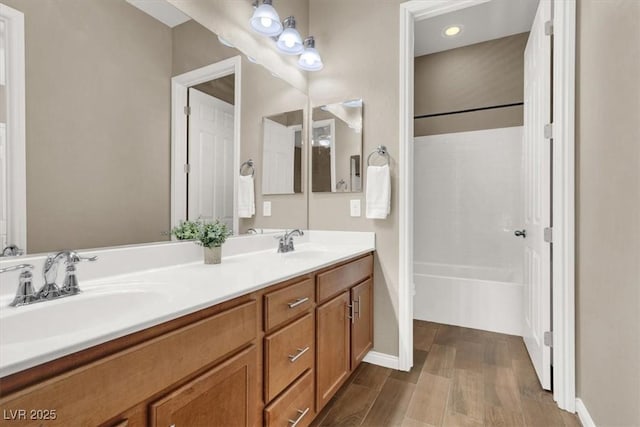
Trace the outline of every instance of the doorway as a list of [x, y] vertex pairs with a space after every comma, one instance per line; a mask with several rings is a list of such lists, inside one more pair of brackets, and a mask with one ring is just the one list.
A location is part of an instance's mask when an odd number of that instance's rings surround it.
[[181, 221], [198, 218], [213, 219], [218, 218], [233, 229], [234, 234], [238, 233], [237, 197], [238, 175], [237, 170], [240, 164], [241, 70], [241, 57], [237, 56], [180, 75], [172, 78], [172, 116], [171, 221], [172, 227], [179, 225]]
[[234, 150], [234, 84], [235, 76], [231, 74], [224, 77], [199, 84], [188, 89], [188, 133], [187, 156], [188, 160], [187, 189], [187, 219], [192, 220], [202, 219], [208, 221], [220, 220], [232, 230], [234, 215]]
[[[552, 136], [554, 148], [552, 153], [553, 201], [554, 208], [550, 221], [553, 225], [553, 274], [549, 278], [553, 280], [553, 294], [549, 306], [553, 308], [552, 323], [554, 398], [561, 408], [573, 412], [575, 408], [574, 351], [573, 215], [573, 92], [574, 70], [575, 2], [556, 2], [552, 5], [546, 0], [540, 0], [552, 7], [553, 19], [543, 31], [552, 31], [553, 55], [553, 99]], [[408, 369], [413, 363], [411, 351], [412, 347], [413, 295], [416, 291], [414, 283], [414, 256], [415, 216], [413, 191], [414, 165], [415, 154], [413, 142], [414, 90], [414, 35], [416, 22], [488, 3], [490, 0], [468, 0], [470, 1], [408, 2], [401, 5], [401, 103], [400, 156], [402, 168], [400, 177], [407, 185], [401, 187], [400, 202], [400, 273], [399, 306], [400, 337], [399, 364], [401, 369]]]

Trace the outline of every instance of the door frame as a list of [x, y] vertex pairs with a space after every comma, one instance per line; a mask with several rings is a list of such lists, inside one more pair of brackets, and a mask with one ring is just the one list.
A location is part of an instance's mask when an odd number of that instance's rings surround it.
[[[188, 105], [188, 87], [233, 74], [235, 83], [234, 90], [234, 165], [240, 166], [241, 112], [241, 67], [242, 59], [240, 55], [175, 76], [171, 80], [171, 227], [177, 227], [181, 221], [186, 220], [187, 204], [187, 178], [184, 166], [188, 164], [187, 151], [187, 122], [184, 108]], [[233, 233], [239, 233], [239, 221], [237, 211], [238, 174], [234, 173], [233, 189]]]
[[[553, 1], [553, 127], [552, 182], [553, 224], [552, 287], [553, 369], [554, 399], [560, 408], [575, 413], [576, 402], [575, 387], [575, 163], [575, 56], [576, 34], [576, 0]], [[491, 0], [414, 0], [400, 4], [400, 74], [399, 179], [406, 184], [399, 187], [399, 279], [398, 302], [399, 340], [399, 369], [408, 370], [413, 364], [413, 297], [415, 290], [413, 279], [413, 167], [414, 37], [414, 23], [418, 21], [484, 3]]]
[[7, 243], [17, 245], [21, 250], [27, 251], [26, 157], [26, 100], [25, 49], [25, 36], [24, 13], [0, 3], [0, 20], [4, 22], [6, 27], [6, 68], [5, 72], [7, 117], [6, 118], [7, 180], [8, 222], [7, 227], [8, 235], [13, 237]]

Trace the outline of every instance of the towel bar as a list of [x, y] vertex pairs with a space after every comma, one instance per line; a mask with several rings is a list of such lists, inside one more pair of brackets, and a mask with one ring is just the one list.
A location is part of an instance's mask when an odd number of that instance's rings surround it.
[[374, 154], [385, 157], [386, 163], [384, 163], [388, 165], [390, 163], [390, 159], [386, 146], [382, 145], [380, 145], [373, 151], [368, 155], [367, 160], [367, 166], [371, 166], [370, 162], [371, 158]]

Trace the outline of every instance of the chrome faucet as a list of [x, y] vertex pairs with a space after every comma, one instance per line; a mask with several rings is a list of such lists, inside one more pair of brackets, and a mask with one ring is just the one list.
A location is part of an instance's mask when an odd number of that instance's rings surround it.
[[13, 245], [6, 246], [2, 251], [0, 254], [0, 257], [7, 257], [20, 256], [24, 255], [24, 251], [21, 249], [16, 245], [12, 244]]
[[[44, 286], [37, 292], [36, 296], [38, 300], [54, 299], [60, 297], [78, 294], [80, 290], [77, 279], [75, 275], [76, 269], [76, 264], [80, 262], [91, 261], [96, 261], [98, 257], [83, 257], [74, 251], [61, 251], [54, 255], [49, 255], [46, 260], [43, 268]], [[64, 260], [66, 264], [66, 273], [62, 288], [58, 287], [56, 283], [59, 262]]]
[[19, 283], [15, 298], [9, 305], [14, 307], [22, 305], [26, 305], [36, 301], [36, 297], [32, 282], [32, 275], [31, 270], [35, 267], [30, 264], [21, 264], [0, 269], [0, 273], [11, 272], [11, 271], [22, 270], [19, 277]]
[[295, 229], [291, 231], [285, 231], [284, 235], [280, 236], [279, 239], [278, 253], [285, 253], [290, 252], [295, 250], [293, 239], [293, 235], [302, 236], [305, 234], [299, 229]]

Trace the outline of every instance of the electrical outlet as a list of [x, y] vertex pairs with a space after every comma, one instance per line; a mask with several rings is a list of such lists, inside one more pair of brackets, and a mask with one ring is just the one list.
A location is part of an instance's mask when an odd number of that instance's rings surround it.
[[263, 216], [266, 217], [267, 217], [271, 216], [271, 202], [269, 201], [264, 201], [263, 204]]
[[350, 200], [350, 215], [353, 217], [360, 217], [361, 215], [361, 200], [359, 199], [353, 199], [355, 200]]

